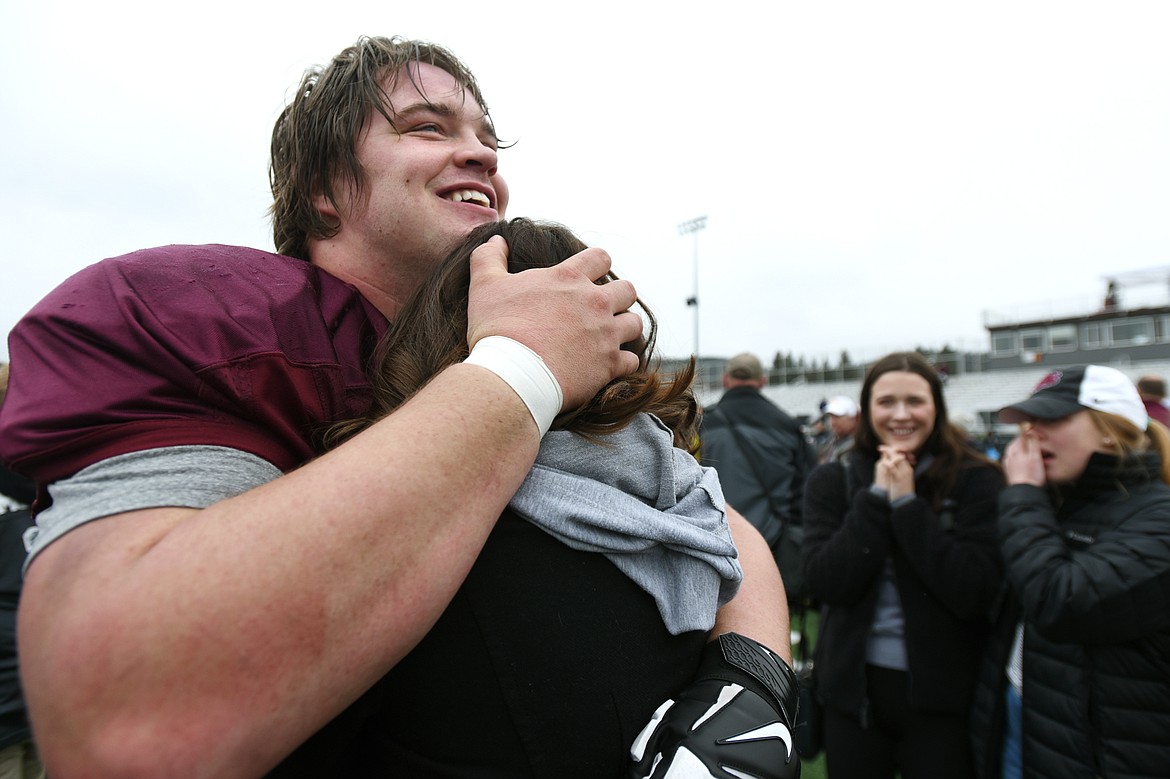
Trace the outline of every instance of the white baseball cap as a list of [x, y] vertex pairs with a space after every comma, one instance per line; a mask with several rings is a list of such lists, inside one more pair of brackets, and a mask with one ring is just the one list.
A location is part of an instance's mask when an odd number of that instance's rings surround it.
[[836, 416], [849, 417], [857, 416], [859, 410], [857, 405], [851, 398], [844, 396], [834, 396], [828, 400], [824, 408], [824, 413]]
[[1058, 419], [1087, 408], [1118, 415], [1126, 419], [1144, 431], [1148, 424], [1148, 414], [1133, 381], [1118, 369], [1097, 365], [1089, 365], [1051, 371], [1039, 382], [1028, 399], [1005, 407], [997, 413], [1001, 422], [1017, 423], [1035, 419]]

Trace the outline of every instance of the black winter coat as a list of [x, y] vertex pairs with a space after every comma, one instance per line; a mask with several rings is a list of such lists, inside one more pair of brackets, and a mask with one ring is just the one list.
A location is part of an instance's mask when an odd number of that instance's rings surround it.
[[19, 675], [16, 636], [16, 620], [18, 603], [23, 583], [22, 566], [26, 555], [21, 535], [32, 523], [30, 512], [26, 509], [0, 513], [0, 748], [28, 740], [31, 736]]
[[[990, 627], [990, 612], [1003, 580], [995, 529], [997, 496], [1004, 480], [996, 467], [974, 462], [960, 470], [941, 510], [936, 512], [921, 495], [893, 509], [886, 498], [868, 491], [873, 479], [873, 461], [855, 452], [843, 462], [823, 464], [814, 470], [806, 486], [804, 563], [811, 595], [827, 607], [816, 647], [816, 672], [818, 696], [826, 707], [858, 717], [863, 726], [867, 723], [866, 650], [887, 558], [892, 559], [896, 585], [902, 605], [910, 684], [910, 705], [917, 709], [966, 715], [983, 649]], [[851, 468], [852, 495], [846, 496], [845, 467]]]
[[1158, 480], [1159, 457], [1148, 453], [1123, 462], [1107, 454], [1093, 454], [1085, 473], [1055, 508], [1046, 490], [1028, 485], [1011, 485], [1001, 495], [999, 528], [1013, 597], [1005, 604], [982, 671], [972, 723], [979, 776], [999, 777], [1006, 664], [1020, 614], [1025, 622], [1023, 669], [1023, 761], [1025, 777], [1089, 778], [1170, 777], [1170, 487]]
[[801, 524], [804, 484], [815, 463], [815, 456], [798, 423], [753, 387], [741, 386], [727, 390], [716, 406], [704, 412], [700, 433], [702, 464], [717, 469], [727, 501], [761, 531], [770, 545], [775, 545], [785, 523]]

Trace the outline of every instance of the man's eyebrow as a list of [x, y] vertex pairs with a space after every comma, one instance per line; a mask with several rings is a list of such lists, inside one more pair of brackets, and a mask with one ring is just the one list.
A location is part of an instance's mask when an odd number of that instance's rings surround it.
[[[459, 119], [460, 110], [449, 103], [436, 103], [428, 101], [421, 101], [407, 105], [399, 110], [393, 112], [395, 118], [401, 120], [422, 113], [430, 113], [444, 118], [453, 119]], [[494, 140], [498, 142], [498, 138], [494, 126], [486, 114], [480, 118], [480, 130], [490, 136]]]

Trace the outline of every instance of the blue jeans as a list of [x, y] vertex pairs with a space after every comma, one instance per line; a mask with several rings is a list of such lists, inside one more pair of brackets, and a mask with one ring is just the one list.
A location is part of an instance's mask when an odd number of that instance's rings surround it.
[[1011, 684], [1007, 684], [1005, 693], [1006, 709], [1006, 718], [1002, 754], [1002, 779], [1022, 779], [1021, 747], [1022, 733], [1022, 718], [1021, 714], [1022, 702], [1019, 695]]

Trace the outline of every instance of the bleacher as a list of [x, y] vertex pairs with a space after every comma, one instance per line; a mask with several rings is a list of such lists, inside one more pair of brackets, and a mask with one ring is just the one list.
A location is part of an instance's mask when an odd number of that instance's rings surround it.
[[[988, 422], [997, 410], [1004, 406], [1025, 398], [1040, 379], [1050, 371], [1061, 366], [1053, 364], [1036, 364], [1013, 369], [1001, 369], [984, 372], [970, 372], [951, 376], [946, 380], [944, 394], [951, 419], [960, 422], [973, 434], [988, 432]], [[858, 401], [862, 380], [768, 386], [762, 393], [794, 417], [815, 420], [819, 415], [819, 403], [835, 395], [845, 395]], [[1120, 364], [1101, 361], [1120, 370], [1135, 381], [1143, 375], [1160, 375], [1170, 380], [1170, 360]], [[715, 403], [723, 393], [720, 387], [696, 393], [704, 406]], [[1015, 426], [1002, 426], [1001, 431], [1013, 431]]]

